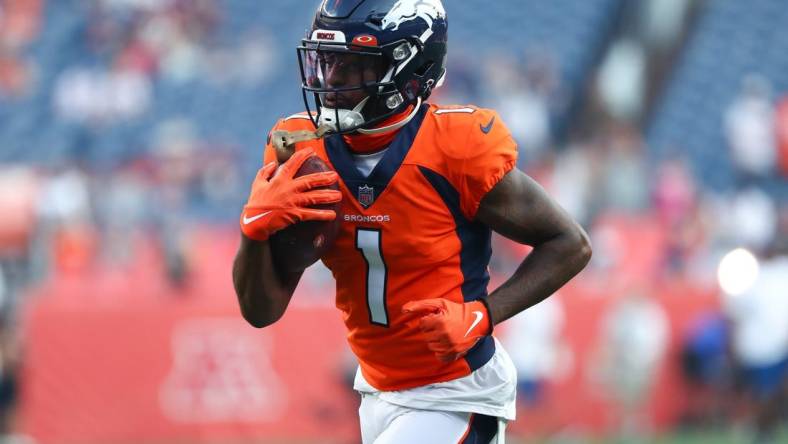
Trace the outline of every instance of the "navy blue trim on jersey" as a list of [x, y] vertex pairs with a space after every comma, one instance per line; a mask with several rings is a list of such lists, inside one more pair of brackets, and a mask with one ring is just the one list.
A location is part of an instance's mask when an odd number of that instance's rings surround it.
[[490, 444], [498, 432], [498, 418], [491, 416], [472, 413], [468, 432], [464, 439], [461, 442], [461, 444]]
[[464, 357], [471, 371], [475, 371], [485, 365], [492, 358], [495, 353], [495, 342], [492, 335], [488, 335], [481, 338], [468, 352]]
[[465, 303], [486, 297], [489, 280], [488, 267], [492, 252], [491, 245], [491, 230], [482, 223], [468, 220], [461, 211], [459, 193], [445, 177], [429, 169], [421, 166], [419, 168], [424, 176], [440, 196], [450, 211], [455, 221], [456, 231], [462, 245], [460, 256], [461, 268], [464, 279], [462, 286], [462, 292]]
[[[460, 266], [463, 276], [461, 291], [465, 302], [483, 299], [487, 296], [487, 286], [489, 282], [489, 274], [487, 269], [492, 252], [491, 245], [491, 230], [482, 223], [468, 220], [461, 211], [459, 193], [445, 177], [423, 166], [419, 166], [420, 171], [442, 199], [454, 218], [456, 233], [461, 242], [460, 259]], [[493, 355], [495, 351], [495, 343], [490, 335], [484, 337], [470, 349], [464, 358], [473, 372], [484, 365]]]
[[[430, 106], [424, 104], [419, 111], [408, 124], [401, 128], [383, 156], [367, 178], [357, 169], [350, 150], [341, 135], [333, 135], [325, 138], [325, 148], [330, 161], [353, 196], [364, 207], [368, 209], [385, 189], [402, 164], [412, 145]], [[362, 187], [364, 192], [359, 192]]]

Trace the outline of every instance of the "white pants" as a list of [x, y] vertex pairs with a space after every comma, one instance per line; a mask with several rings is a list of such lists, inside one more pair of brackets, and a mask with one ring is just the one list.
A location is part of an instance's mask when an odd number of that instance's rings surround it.
[[359, 411], [362, 439], [362, 444], [399, 444], [403, 443], [416, 444], [503, 444], [505, 422], [494, 417], [469, 413], [413, 409], [396, 405], [382, 400], [375, 394], [363, 393]]

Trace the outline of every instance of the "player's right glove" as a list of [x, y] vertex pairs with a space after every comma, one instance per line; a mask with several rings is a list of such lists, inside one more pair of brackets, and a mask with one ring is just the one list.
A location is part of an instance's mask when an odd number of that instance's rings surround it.
[[419, 326], [427, 341], [427, 346], [442, 362], [451, 362], [465, 355], [481, 338], [492, 333], [493, 326], [487, 305], [480, 300], [463, 303], [453, 302], [447, 299], [439, 298], [428, 299], [408, 302], [403, 306], [402, 313], [419, 316]]
[[305, 161], [315, 153], [311, 148], [297, 151], [277, 170], [277, 162], [271, 162], [260, 169], [254, 181], [250, 195], [242, 213], [240, 223], [243, 234], [252, 239], [260, 241], [267, 240], [273, 233], [297, 222], [310, 220], [323, 221], [333, 220], [337, 215], [333, 210], [315, 209], [308, 207], [316, 205], [334, 203], [341, 200], [341, 191], [315, 188], [329, 186], [337, 181], [338, 175], [333, 171], [314, 173], [295, 178], [294, 176]]

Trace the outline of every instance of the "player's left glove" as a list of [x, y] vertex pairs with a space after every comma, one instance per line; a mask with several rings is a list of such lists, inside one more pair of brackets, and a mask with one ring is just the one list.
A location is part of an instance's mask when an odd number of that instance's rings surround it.
[[464, 303], [458, 303], [440, 298], [408, 302], [403, 306], [402, 313], [420, 316], [419, 325], [427, 340], [427, 346], [442, 362], [450, 362], [463, 356], [483, 337], [492, 333], [492, 323], [487, 306], [482, 301], [475, 301]]
[[313, 173], [298, 177], [294, 177], [299, 169], [314, 152], [310, 147], [296, 152], [277, 170], [276, 162], [271, 162], [259, 170], [252, 187], [250, 195], [240, 219], [241, 230], [246, 237], [260, 241], [265, 241], [274, 233], [300, 221], [330, 221], [336, 219], [336, 213], [332, 210], [309, 208], [314, 205], [334, 203], [341, 200], [341, 191], [320, 188], [336, 183], [338, 177], [335, 171]]

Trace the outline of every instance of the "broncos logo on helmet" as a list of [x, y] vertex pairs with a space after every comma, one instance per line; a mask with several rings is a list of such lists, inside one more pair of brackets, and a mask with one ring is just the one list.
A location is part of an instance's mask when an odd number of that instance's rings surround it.
[[433, 20], [442, 17], [446, 15], [444, 8], [440, 1], [432, 0], [399, 0], [391, 9], [382, 20], [382, 29], [386, 30], [390, 28], [395, 32], [402, 23], [420, 18], [425, 21], [430, 29], [432, 28]]

